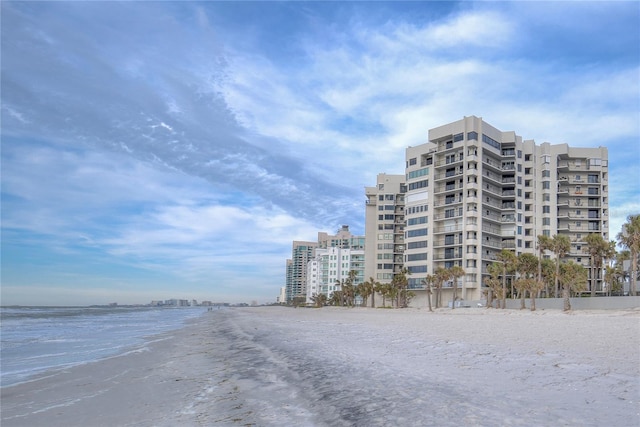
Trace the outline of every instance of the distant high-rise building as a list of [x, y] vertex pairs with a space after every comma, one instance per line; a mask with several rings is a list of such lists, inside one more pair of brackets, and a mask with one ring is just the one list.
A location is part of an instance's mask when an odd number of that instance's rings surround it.
[[318, 242], [302, 241], [293, 241], [292, 250], [292, 258], [287, 260], [286, 269], [287, 274], [286, 281], [286, 302], [291, 303], [295, 297], [306, 298], [306, 287], [307, 265], [309, 261], [313, 259], [315, 253], [315, 249], [318, 245]]
[[346, 279], [350, 271], [355, 271], [354, 285], [364, 282], [365, 255], [364, 257], [365, 237], [354, 235], [350, 232], [348, 225], [343, 225], [334, 236], [324, 232], [318, 232], [318, 242], [302, 241], [293, 241], [292, 258], [287, 261], [286, 270], [287, 274], [286, 285], [286, 302], [291, 303], [295, 297], [302, 297], [309, 303], [313, 293], [324, 293], [329, 297], [336, 288], [336, 282]]
[[318, 232], [318, 247], [315, 251], [314, 259], [307, 264], [307, 303], [311, 303], [313, 294], [325, 294], [329, 299], [335, 290], [341, 290], [341, 284], [349, 278], [350, 272], [354, 272], [353, 283], [354, 287], [365, 280], [365, 237], [351, 234], [347, 225], [343, 225], [336, 235], [329, 235], [324, 232]]
[[[533, 140], [524, 141], [512, 131], [500, 131], [477, 117], [473, 116], [429, 130], [428, 143], [406, 148], [406, 195], [404, 199], [404, 265], [409, 271], [409, 289], [423, 290], [423, 279], [439, 267], [446, 268], [458, 265], [467, 273], [458, 283], [461, 298], [471, 300], [482, 299], [483, 278], [488, 276], [487, 268], [503, 248], [518, 254], [525, 252], [537, 254], [537, 235], [568, 235], [572, 243], [568, 258], [587, 267], [589, 262], [585, 238], [590, 233], [599, 233], [608, 241], [608, 156], [606, 148], [574, 148], [564, 144], [553, 145], [546, 143], [537, 146]], [[370, 207], [372, 198], [379, 204], [382, 200], [373, 187], [367, 187], [367, 217], [380, 207]], [[372, 271], [371, 263], [378, 267], [385, 255], [367, 249], [367, 271]], [[380, 236], [381, 231], [367, 227], [367, 238], [371, 240], [370, 233]], [[603, 291], [600, 279], [596, 285], [596, 292]], [[554, 256], [548, 251], [545, 256]]]

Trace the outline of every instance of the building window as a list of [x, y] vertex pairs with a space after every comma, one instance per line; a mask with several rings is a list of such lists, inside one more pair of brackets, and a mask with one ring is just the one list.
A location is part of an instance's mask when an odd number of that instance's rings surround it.
[[542, 186], [543, 189], [550, 189], [550, 181], [543, 181]]
[[542, 171], [542, 175], [543, 179], [545, 177], [550, 177], [550, 170], [544, 170]]
[[409, 164], [410, 166], [418, 164], [417, 163], [417, 158], [412, 158], [410, 159], [409, 160]]
[[546, 226], [550, 226], [550, 218], [545, 217], [545, 218], [542, 219], [543, 225]]
[[478, 133], [474, 131], [467, 133], [467, 140], [478, 140]]
[[498, 149], [499, 151], [500, 149], [500, 143], [495, 140], [484, 134], [482, 136], [482, 141], [493, 147]]
[[427, 260], [427, 253], [425, 252], [426, 253], [408, 254], [407, 257], [407, 261], [418, 261]]
[[411, 230], [407, 231], [407, 238], [422, 236], [424, 236], [428, 234], [428, 230], [427, 228], [423, 228], [421, 229]]
[[428, 185], [428, 180], [421, 180], [423, 181], [419, 181], [411, 183], [408, 186], [408, 190], [410, 191], [418, 189], [427, 187]]
[[546, 214], [550, 213], [550, 206], [543, 206], [543, 213], [548, 213]]
[[531, 161], [531, 154], [525, 154], [524, 160], [527, 161]]
[[550, 159], [551, 159], [550, 155], [544, 155], [540, 157], [542, 158], [541, 159], [543, 164], [547, 164], [550, 163]]

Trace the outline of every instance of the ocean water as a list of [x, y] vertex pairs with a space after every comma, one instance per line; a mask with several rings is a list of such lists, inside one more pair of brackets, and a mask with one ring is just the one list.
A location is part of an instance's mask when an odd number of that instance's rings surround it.
[[169, 308], [151, 307], [1, 307], [0, 315], [0, 386], [6, 386], [22, 382], [37, 374], [52, 370], [95, 361], [128, 351], [145, 342], [145, 337], [180, 328], [190, 319], [200, 315], [207, 310], [202, 307]]

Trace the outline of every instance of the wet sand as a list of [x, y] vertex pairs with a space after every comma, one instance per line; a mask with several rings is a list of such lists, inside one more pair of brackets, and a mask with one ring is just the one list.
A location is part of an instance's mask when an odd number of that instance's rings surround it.
[[181, 330], [158, 336], [146, 345], [119, 356], [57, 372], [1, 390], [1, 426], [415, 426], [520, 426], [543, 425], [566, 426], [640, 426], [640, 310], [573, 312], [470, 309], [440, 310], [435, 313], [417, 309], [395, 310], [355, 308], [297, 309], [274, 307], [215, 310], [204, 314]]

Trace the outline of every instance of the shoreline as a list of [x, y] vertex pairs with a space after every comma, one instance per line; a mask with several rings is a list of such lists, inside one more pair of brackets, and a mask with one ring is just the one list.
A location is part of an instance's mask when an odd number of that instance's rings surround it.
[[441, 309], [431, 314], [427, 309], [382, 309], [325, 307], [318, 309], [296, 309], [281, 307], [246, 307], [205, 312], [179, 329], [153, 336], [142, 346], [125, 354], [74, 367], [2, 388], [2, 426], [109, 426], [294, 425], [313, 426], [456, 425], [467, 424], [483, 426], [502, 425], [638, 425], [640, 421], [640, 310], [562, 312], [553, 310]]

